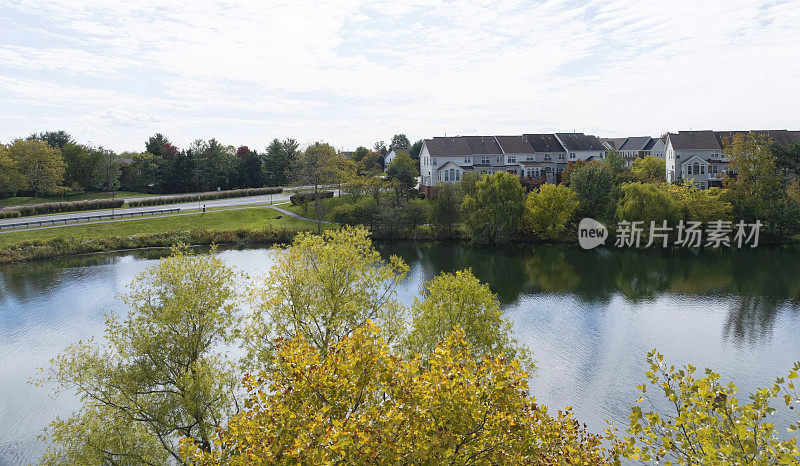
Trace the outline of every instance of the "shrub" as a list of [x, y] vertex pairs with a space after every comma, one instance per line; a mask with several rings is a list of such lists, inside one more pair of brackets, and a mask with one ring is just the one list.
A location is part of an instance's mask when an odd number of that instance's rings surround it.
[[377, 211], [377, 205], [372, 197], [362, 199], [354, 204], [343, 204], [337, 207], [332, 211], [331, 216], [332, 220], [337, 223], [351, 225], [359, 225], [357, 224], [372, 226], [374, 222], [373, 220], [374, 216]]
[[124, 199], [99, 199], [97, 200], [92, 200], [68, 202], [57, 202], [37, 204], [25, 205], [8, 208], [3, 212], [15, 211], [19, 212], [19, 216], [24, 216], [46, 214], [63, 212], [118, 208], [124, 206]]
[[214, 191], [197, 194], [191, 194], [168, 197], [155, 197], [129, 202], [129, 207], [137, 207], [158, 205], [193, 202], [196, 201], [221, 199], [271, 194], [275, 194], [283, 192], [283, 187], [265, 187], [263, 188], [255, 188], [219, 191]]
[[11, 218], [16, 218], [21, 216], [20, 212], [16, 210], [11, 210], [7, 211], [0, 211], [0, 219]]
[[315, 200], [315, 197], [319, 199], [333, 198], [334, 194], [332, 191], [321, 191], [316, 194], [312, 192], [308, 193], [298, 193], [294, 195], [290, 196], [290, 200], [293, 205], [300, 205], [305, 203], [311, 201]]

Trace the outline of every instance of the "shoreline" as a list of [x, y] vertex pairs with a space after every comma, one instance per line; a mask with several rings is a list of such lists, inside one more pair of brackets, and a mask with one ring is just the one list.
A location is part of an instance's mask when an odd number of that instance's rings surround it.
[[[300, 231], [314, 231], [314, 228], [303, 228], [268, 227], [262, 228], [208, 229], [154, 233], [139, 233], [128, 236], [120, 236], [91, 239], [59, 238], [47, 240], [37, 240], [25, 241], [0, 249], [0, 265], [55, 259], [86, 254], [142, 250], [152, 248], [168, 248], [180, 243], [190, 246], [231, 245], [250, 246], [284, 244], [290, 243]], [[461, 231], [449, 238], [440, 238], [427, 230], [421, 234], [388, 236], [372, 233], [373, 240], [382, 242], [407, 241], [426, 243], [453, 242], [471, 244]], [[516, 238], [504, 245], [476, 246], [496, 248], [537, 245], [559, 245], [579, 248], [575, 236], [566, 235], [563, 240], [541, 240], [533, 238]], [[793, 237], [785, 241], [762, 241], [765, 247], [788, 247], [797, 246], [800, 242]], [[604, 247], [623, 250], [653, 251], [694, 250], [690, 248], [674, 247], [664, 249], [616, 248], [612, 243]], [[718, 251], [737, 251], [737, 247]]]

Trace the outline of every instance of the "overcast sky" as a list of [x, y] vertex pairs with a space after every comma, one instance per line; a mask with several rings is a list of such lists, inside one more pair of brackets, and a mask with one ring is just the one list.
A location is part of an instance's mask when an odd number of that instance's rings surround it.
[[512, 134], [574, 130], [609, 137], [659, 134], [684, 129], [800, 128], [800, 1], [721, 0], [647, 1], [622, 0], [582, 1], [337, 1], [179, 2], [140, 0], [0, 1], [0, 142], [44, 130], [66, 129], [78, 140], [113, 149], [143, 151], [146, 137], [160, 131], [182, 148], [197, 138], [216, 138], [224, 143], [261, 149], [273, 138], [295, 137], [303, 144], [322, 139], [344, 150], [405, 132], [412, 140], [447, 134]]

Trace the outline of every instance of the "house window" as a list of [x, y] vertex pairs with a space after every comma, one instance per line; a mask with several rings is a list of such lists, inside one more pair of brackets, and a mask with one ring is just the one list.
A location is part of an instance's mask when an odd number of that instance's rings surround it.
[[512, 163], [516, 163], [516, 155], [510, 155], [508, 156], [507, 157], [507, 163], [511, 164]]
[[570, 160], [574, 160], [576, 158], [576, 154], [573, 152], [572, 151], [569, 155]]
[[481, 164], [488, 164], [490, 163], [490, 159], [489, 156], [482, 156], [481, 162], [483, 163]]
[[460, 181], [460, 174], [461, 172], [459, 171], [454, 172], [456, 173], [456, 181]]
[[450, 169], [450, 181], [455, 181], [455, 171], [454, 169]]
[[432, 161], [432, 165], [435, 165], [433, 166], [437, 165], [437, 160], [435, 157], [431, 159]]
[[545, 154], [544, 157], [544, 161], [551, 161], [551, 157], [550, 154]]
[[694, 169], [693, 167], [694, 174], [700, 174], [699, 170], [700, 166], [698, 162], [696, 162], [692, 165], [694, 165]]
[[464, 163], [468, 165], [471, 164], [472, 164], [472, 158], [470, 157], [464, 157]]
[[564, 160], [565, 158], [565, 154], [563, 153], [559, 153], [558, 155], [558, 159], [560, 160]]
[[701, 163], [700, 168], [700, 174], [705, 174], [705, 165], [702, 165]]
[[705, 190], [706, 188], [706, 184], [703, 180], [703, 182], [700, 182], [700, 188], [701, 190]]
[[526, 157], [526, 161], [535, 161], [535, 155], [527, 155]]

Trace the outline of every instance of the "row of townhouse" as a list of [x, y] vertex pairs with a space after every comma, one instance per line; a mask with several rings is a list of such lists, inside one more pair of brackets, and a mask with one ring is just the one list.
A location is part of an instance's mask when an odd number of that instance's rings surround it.
[[761, 135], [783, 145], [800, 141], [800, 131], [777, 130], [721, 131], [704, 130], [667, 133], [662, 139], [647, 136], [619, 138], [599, 138], [581, 133], [524, 134], [519, 136], [472, 136], [440, 137], [424, 140], [420, 155], [421, 188], [427, 192], [438, 183], [460, 181], [462, 174], [471, 171], [488, 174], [504, 171], [526, 178], [541, 179], [549, 183], [555, 183], [569, 162], [580, 160], [602, 160], [611, 149], [621, 154], [629, 168], [638, 157], [654, 156], [665, 160], [667, 182], [693, 181], [699, 189], [720, 186], [729, 166], [729, 161], [722, 148], [738, 134], [751, 133]]
[[627, 167], [630, 167], [637, 158], [642, 158], [646, 156], [653, 156], [661, 159], [665, 159], [665, 139], [661, 138], [653, 138], [649, 136], [642, 136], [638, 137], [616, 138], [605, 138], [601, 139], [608, 149], [612, 149], [618, 151], [625, 161]]
[[440, 137], [424, 140], [420, 155], [421, 188], [427, 191], [440, 182], [455, 182], [460, 180], [464, 172], [474, 172], [490, 174], [500, 171], [505, 171], [525, 178], [538, 179], [542, 178], [549, 183], [556, 183], [559, 173], [565, 169], [568, 162], [580, 160], [602, 160], [610, 149], [597, 137], [580, 133], [553, 133], [549, 134], [526, 134], [515, 136], [472, 136]]
[[667, 134], [665, 143], [666, 161], [666, 178], [668, 182], [676, 182], [682, 180], [693, 180], [694, 185], [702, 189], [722, 186], [722, 180], [729, 170], [729, 159], [725, 152], [725, 147], [738, 134], [752, 133], [762, 136], [782, 145], [786, 145], [796, 142], [800, 143], [800, 131], [776, 130], [717, 131], [704, 130], [700, 131], [683, 131]]

